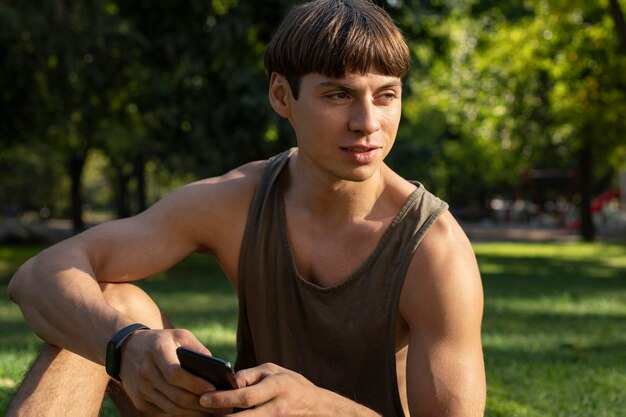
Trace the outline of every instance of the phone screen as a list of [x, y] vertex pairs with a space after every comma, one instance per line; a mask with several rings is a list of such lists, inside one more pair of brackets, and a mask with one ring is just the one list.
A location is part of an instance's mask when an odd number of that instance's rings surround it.
[[182, 368], [193, 374], [210, 382], [219, 390], [224, 390], [235, 389], [238, 387], [233, 370], [230, 363], [221, 359], [200, 353], [180, 346], [176, 351]]

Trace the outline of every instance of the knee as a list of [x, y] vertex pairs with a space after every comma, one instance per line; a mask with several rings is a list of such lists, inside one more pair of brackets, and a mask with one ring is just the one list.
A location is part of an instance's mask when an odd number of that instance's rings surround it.
[[144, 291], [135, 285], [126, 283], [101, 283], [99, 284], [105, 299], [111, 306], [126, 316], [132, 319], [142, 323], [152, 328], [158, 328], [169, 327], [166, 322], [159, 308], [152, 298]]

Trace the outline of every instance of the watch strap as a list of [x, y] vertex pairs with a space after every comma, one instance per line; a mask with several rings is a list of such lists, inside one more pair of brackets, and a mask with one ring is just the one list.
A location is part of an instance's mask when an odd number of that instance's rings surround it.
[[121, 348], [124, 342], [130, 335], [139, 330], [150, 329], [146, 326], [139, 323], [135, 323], [120, 330], [111, 338], [107, 345], [105, 365], [106, 372], [113, 378], [119, 382], [121, 382], [120, 374], [121, 360]]

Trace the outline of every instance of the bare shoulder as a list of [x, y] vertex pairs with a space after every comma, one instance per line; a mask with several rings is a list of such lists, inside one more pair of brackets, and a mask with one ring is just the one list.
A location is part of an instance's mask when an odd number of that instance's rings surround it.
[[420, 415], [457, 416], [483, 416], [485, 402], [485, 374], [481, 340], [481, 327], [483, 308], [483, 292], [477, 264], [470, 242], [450, 213], [446, 211], [438, 219], [428, 232], [415, 253], [406, 276], [400, 299], [400, 313], [408, 332], [409, 347], [407, 361], [407, 393], [411, 414]]
[[[448, 325], [456, 325], [453, 320], [462, 317], [475, 319], [479, 328], [482, 317], [483, 299], [481, 280], [475, 255], [469, 240], [457, 222], [449, 212], [445, 211], [430, 228], [415, 253], [408, 270], [401, 297], [401, 313], [408, 324], [432, 326], [444, 328]], [[446, 322], [448, 318], [453, 321]]]
[[[242, 233], [248, 213], [248, 209], [266, 161], [255, 161], [236, 168], [223, 175], [194, 182], [175, 191], [154, 206], [155, 216], [169, 218], [166, 223], [196, 240], [199, 248], [215, 252], [220, 251], [220, 242], [224, 242], [225, 234], [234, 235]], [[149, 209], [145, 216], [152, 216]]]
[[[253, 194], [255, 190], [262, 171], [266, 164], [266, 161], [255, 161], [241, 166], [230, 171], [223, 175], [194, 182], [183, 187], [173, 193], [169, 198], [175, 202], [193, 207], [200, 210], [204, 208], [211, 209], [213, 215], [219, 216], [224, 210], [230, 207], [240, 207], [240, 203], [251, 200]], [[200, 206], [195, 205], [200, 202]]]
[[[428, 231], [415, 254], [415, 259], [423, 266], [427, 267], [426, 271], [433, 273], [441, 277], [438, 279], [445, 279], [451, 275], [461, 276], [478, 274], [477, 264], [473, 249], [470, 242], [465, 233], [449, 211], [445, 210], [438, 218]], [[450, 271], [450, 268], [462, 268], [461, 270], [455, 269]]]

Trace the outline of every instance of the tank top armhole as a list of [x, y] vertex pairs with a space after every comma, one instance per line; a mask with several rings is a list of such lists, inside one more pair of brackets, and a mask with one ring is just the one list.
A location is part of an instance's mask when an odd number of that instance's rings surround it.
[[237, 283], [238, 291], [241, 292], [243, 288], [241, 277], [245, 275], [246, 265], [245, 259], [252, 241], [257, 223], [254, 218], [259, 213], [259, 209], [263, 206], [265, 198], [268, 194], [269, 189], [275, 182], [276, 177], [279, 175], [285, 165], [296, 150], [296, 148], [292, 148], [268, 159], [265, 167], [264, 167], [255, 190], [248, 212], [245, 228], [239, 253], [238, 266]]

